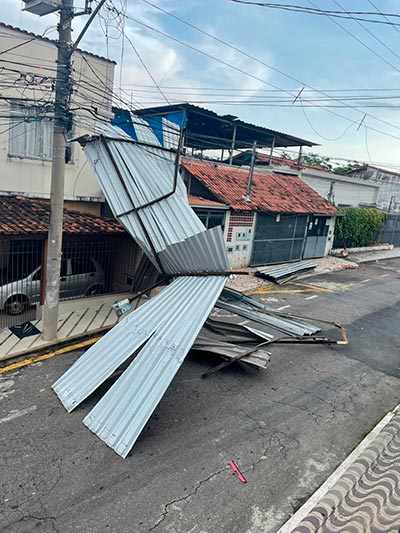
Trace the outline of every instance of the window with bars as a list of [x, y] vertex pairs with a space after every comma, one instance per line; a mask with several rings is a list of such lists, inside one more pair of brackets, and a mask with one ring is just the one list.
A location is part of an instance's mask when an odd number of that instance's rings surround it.
[[53, 131], [53, 122], [51, 116], [44, 116], [44, 113], [39, 111], [39, 108], [32, 106], [12, 105], [10, 109], [9, 151], [9, 156], [50, 161], [52, 157]]
[[216, 226], [221, 226], [224, 230], [226, 210], [194, 208], [195, 212], [203, 224], [208, 230]]

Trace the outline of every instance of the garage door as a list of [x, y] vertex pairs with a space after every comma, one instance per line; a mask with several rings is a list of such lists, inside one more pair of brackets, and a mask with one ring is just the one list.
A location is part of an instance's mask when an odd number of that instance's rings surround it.
[[277, 217], [263, 213], [257, 213], [251, 264], [253, 266], [300, 260], [302, 256], [308, 217], [305, 215], [282, 215]]

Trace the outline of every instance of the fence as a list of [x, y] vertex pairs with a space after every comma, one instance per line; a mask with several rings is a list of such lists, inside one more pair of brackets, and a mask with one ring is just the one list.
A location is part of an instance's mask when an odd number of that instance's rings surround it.
[[[70, 240], [66, 239], [63, 245], [60, 279], [60, 300], [66, 300], [102, 294], [127, 292], [131, 290], [138, 258], [137, 247], [131, 238], [110, 236], [111, 237], [86, 238], [82, 237]], [[44, 267], [46, 240], [0, 240], [0, 329], [35, 319], [37, 306], [44, 303], [45, 273]]]
[[379, 233], [378, 242], [383, 243], [393, 244], [395, 246], [400, 246], [400, 213], [395, 214], [390, 214], [387, 218]]

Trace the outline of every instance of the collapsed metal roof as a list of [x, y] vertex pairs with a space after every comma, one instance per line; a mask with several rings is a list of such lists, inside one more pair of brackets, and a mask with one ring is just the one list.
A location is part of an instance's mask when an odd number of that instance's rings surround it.
[[[103, 128], [102, 133], [91, 138], [81, 139], [85, 153], [100, 183], [112, 211], [167, 280], [175, 278], [164, 291], [130, 314], [84, 354], [52, 387], [68, 411], [72, 410], [109, 377], [120, 365], [137, 352], [136, 356], [122, 375], [86, 417], [84, 423], [123, 458], [127, 455], [184, 360], [221, 292], [227, 278], [224, 274], [229, 266], [221, 229], [206, 230], [189, 205], [184, 184], [174, 163], [175, 155], [170, 149], [155, 145], [154, 137], [149, 140], [149, 129], [140, 125], [135, 131], [137, 142], [115, 127]], [[186, 276], [198, 272], [201, 276]], [[205, 271], [215, 275], [204, 275]]]

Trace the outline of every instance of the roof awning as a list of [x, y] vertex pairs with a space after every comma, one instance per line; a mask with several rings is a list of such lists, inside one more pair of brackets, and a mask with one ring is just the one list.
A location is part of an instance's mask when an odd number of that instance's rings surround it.
[[182, 103], [157, 107], [141, 109], [134, 112], [145, 119], [154, 119], [158, 117], [163, 117], [186, 127], [185, 143], [187, 147], [198, 149], [222, 149], [231, 147], [233, 137], [235, 136], [235, 149], [249, 148], [255, 140], [259, 147], [270, 147], [273, 143], [274, 147], [317, 146], [316, 143], [274, 130], [259, 126], [243, 121], [232, 115], [220, 115], [207, 109], [188, 103]]

